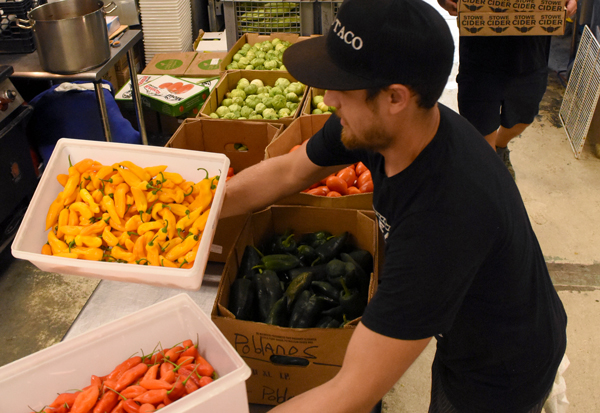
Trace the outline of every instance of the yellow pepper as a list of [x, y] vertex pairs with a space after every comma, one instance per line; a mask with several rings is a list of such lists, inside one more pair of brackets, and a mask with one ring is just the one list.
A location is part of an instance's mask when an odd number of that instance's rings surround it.
[[70, 198], [75, 192], [78, 187], [80, 180], [80, 174], [76, 168], [73, 166], [68, 168], [69, 178], [64, 188], [63, 194], [65, 201], [65, 205], [67, 205], [66, 200]]
[[94, 216], [94, 214], [86, 204], [82, 202], [73, 202], [69, 207], [69, 209], [78, 213], [80, 217], [82, 217], [88, 220]]
[[93, 160], [89, 158], [85, 158], [74, 165], [72, 166], [81, 174], [82, 174], [88, 170], [94, 163], [94, 161]]
[[161, 254], [159, 257], [160, 266], [174, 268], [178, 268], [178, 266], [174, 263], [163, 256]]
[[202, 211], [207, 208], [211, 203], [213, 198], [213, 194], [211, 190], [211, 181], [208, 179], [204, 179], [197, 184], [198, 190], [198, 194], [195, 198], [194, 202], [188, 207], [193, 211], [199, 209]]
[[177, 232], [176, 227], [176, 223], [177, 223], [176, 219], [174, 215], [170, 210], [165, 208], [161, 210], [161, 214], [165, 223], [167, 233], [169, 238], [171, 239], [175, 237]]
[[102, 197], [101, 205], [109, 214], [111, 219], [114, 220], [117, 224], [121, 224], [121, 220], [116, 210], [116, 208], [113, 200], [110, 196], [106, 195]]
[[98, 204], [101, 202], [103, 196], [102, 192], [98, 189], [95, 189], [91, 194], [95, 202]]
[[88, 206], [90, 210], [94, 213], [99, 213], [100, 209], [98, 205], [95, 201], [94, 199], [87, 189], [82, 189], [79, 191], [82, 199]]
[[103, 242], [107, 244], [107, 246], [113, 247], [117, 245], [119, 241], [117, 237], [112, 233], [109, 227], [105, 227], [102, 233], [102, 238]]
[[[70, 210], [69, 208], [69, 216], [67, 225], [73, 226], [77, 226], [79, 223], [79, 217], [78, 213], [73, 210]], [[86, 222], [86, 225], [89, 225], [90, 221]]]
[[110, 182], [115, 188], [120, 184], [124, 182], [124, 180], [121, 175], [116, 174], [115, 175], [111, 177], [111, 182]]
[[68, 182], [69, 176], [68, 174], [58, 174], [57, 176], [57, 180], [63, 187], [64, 188]]
[[60, 234], [62, 234], [75, 237], [80, 235], [84, 227], [80, 226], [76, 226], [67, 225], [60, 227], [59, 226], [59, 230], [57, 234], [57, 238]]
[[164, 253], [168, 253], [169, 251], [183, 242], [182, 238], [177, 237], [175, 238], [170, 239], [160, 244], [161, 251], [164, 255]]
[[127, 206], [127, 202], [126, 195], [129, 191], [129, 186], [125, 183], [121, 183], [116, 186], [114, 197], [114, 201], [116, 210], [119, 217], [123, 219]]
[[107, 224], [104, 220], [100, 220], [90, 225], [84, 227], [81, 231], [79, 235], [85, 236], [88, 235], [93, 235], [102, 233]]
[[156, 176], [161, 172], [162, 172], [167, 169], [167, 165], [157, 165], [159, 166], [145, 167], [144, 169], [151, 177], [155, 177]]
[[142, 181], [140, 178], [131, 171], [126, 169], [121, 168], [117, 168], [118, 173], [119, 173], [127, 184], [131, 187], [137, 187]]
[[133, 196], [135, 203], [138, 212], [143, 212], [147, 211], [148, 207], [148, 202], [144, 193], [142, 190], [136, 187], [131, 187], [131, 192]]
[[167, 253], [165, 255], [166, 260], [175, 261], [180, 257], [190, 251], [198, 242], [199, 237], [192, 235], [186, 238], [181, 244], [173, 248]]
[[160, 236], [158, 233], [155, 237], [148, 242], [146, 246], [147, 258], [149, 264], [153, 266], [160, 266], [159, 255], [159, 246], [158, 242], [156, 238]]
[[58, 219], [58, 226], [57, 237], [60, 238], [62, 237], [61, 227], [68, 225], [70, 212], [69, 209], [64, 208], [59, 214]]
[[48, 231], [48, 242], [51, 248], [52, 252], [53, 256], [54, 255], [62, 253], [67, 253], [69, 252], [69, 248], [67, 244], [63, 241], [57, 238], [56, 234], [52, 231]]
[[158, 200], [159, 196], [157, 193], [153, 193], [152, 191], [148, 191], [147, 193], [146, 191], [146, 198], [148, 203], [150, 204]]
[[165, 226], [164, 221], [160, 220], [158, 221], [151, 221], [146, 223], [142, 223], [142, 224], [138, 226], [137, 231], [138, 235], [142, 236], [143, 235], [148, 231], [150, 231], [160, 229]]
[[167, 171], [163, 172], [163, 176], [168, 180], [172, 181], [174, 184], [178, 185], [184, 182], [184, 180], [182, 176], [180, 174], [171, 172], [165, 172]]
[[118, 222], [112, 219], [112, 216], [109, 220], [109, 224], [112, 228], [122, 232], [127, 230], [126, 229], [124, 224], [122, 221]]
[[126, 239], [125, 242], [125, 246], [128, 251], [133, 252], [133, 251], [135, 244], [131, 239]]
[[178, 257], [177, 263], [178, 261], [181, 265], [183, 262], [192, 264], [195, 260], [200, 243], [197, 243], [192, 249], [192, 250], [187, 253], [179, 258]]
[[116, 246], [111, 249], [111, 256], [116, 259], [125, 261], [129, 262], [133, 261], [133, 253], [124, 250], [118, 246]]
[[126, 231], [133, 232], [137, 231], [138, 227], [142, 224], [142, 219], [140, 215], [134, 215], [125, 223], [125, 227]]
[[64, 193], [60, 192], [50, 206], [46, 218], [46, 230], [52, 227], [58, 221], [58, 217], [60, 213], [64, 207], [63, 200], [64, 202]]
[[196, 235], [201, 232], [203, 232], [206, 226], [207, 220], [210, 212], [210, 208], [205, 211], [195, 220], [190, 229], [190, 232]]
[[147, 235], [149, 235], [151, 240], [154, 234], [150, 231], [143, 235], [144, 236], [139, 236], [135, 242], [133, 247], [132, 250], [136, 262], [141, 259], [145, 258], [146, 254], [145, 247], [148, 241]]
[[41, 253], [44, 255], [52, 255], [52, 250], [49, 244], [47, 243], [43, 245]]
[[95, 175], [91, 174], [92, 180], [92, 181], [96, 189], [100, 189], [103, 185], [101, 180], [103, 180], [114, 171], [113, 167], [111, 166], [102, 166]]
[[101, 238], [97, 236], [85, 236], [77, 235], [74, 240], [75, 240], [75, 244], [79, 247], [85, 246], [95, 248], [99, 248], [102, 244], [102, 238]]
[[176, 215], [182, 217], [188, 215], [190, 212], [189, 208], [183, 205], [174, 203], [170, 203], [172, 204], [166, 204], [166, 207], [172, 212]]
[[76, 259], [78, 258], [78, 254], [70, 252], [64, 252], [60, 253], [54, 254], [54, 256], [67, 258]]
[[163, 208], [165, 204], [158, 202], [153, 205], [151, 213], [153, 219], [158, 220], [160, 219], [158, 214]]
[[76, 247], [71, 249], [71, 252], [77, 254], [78, 258], [87, 260], [98, 261], [102, 260], [104, 253], [102, 249], [93, 247], [88, 248], [84, 247]]
[[177, 222], [176, 226], [176, 230], [179, 232], [186, 229], [188, 227], [193, 224], [194, 221], [201, 215], [202, 211], [200, 207], [189, 214], [183, 217]]
[[148, 181], [152, 178], [151, 174], [142, 168], [133, 163], [129, 161], [123, 161], [119, 163], [120, 166], [124, 166], [130, 170], [133, 173], [142, 181]]

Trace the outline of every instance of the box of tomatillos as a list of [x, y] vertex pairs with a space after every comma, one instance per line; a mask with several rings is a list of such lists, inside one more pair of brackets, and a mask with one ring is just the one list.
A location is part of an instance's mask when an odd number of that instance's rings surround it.
[[566, 11], [559, 12], [510, 12], [504, 13], [482, 12], [460, 12], [457, 19], [460, 36], [516, 36], [533, 35], [537, 36], [542, 35], [563, 35], [565, 30], [566, 20]]
[[3, 411], [18, 412], [41, 411], [56, 399], [58, 393], [74, 393], [74, 389], [82, 389], [90, 384], [90, 377], [94, 375], [101, 377], [107, 375], [120, 363], [134, 356], [148, 355], [160, 348], [168, 348], [189, 339], [198, 344], [198, 352], [215, 368], [216, 380], [165, 407], [163, 411], [181, 413], [198, 411], [249, 412], [245, 384], [245, 380], [252, 372], [210, 319], [187, 294], [181, 294], [141, 310], [54, 345], [6, 365], [0, 367], [0, 383]]
[[497, 13], [510, 12], [537, 12], [541, 13], [554, 12], [559, 12], [564, 11], [566, 4], [566, 0], [481, 0], [459, 0], [458, 12], [493, 12]]
[[[334, 378], [342, 364], [347, 346], [360, 316], [345, 324], [332, 316], [339, 324], [328, 324], [328, 329], [318, 322], [319, 327], [294, 328], [285, 326], [285, 322], [288, 304], [298, 302], [309, 297], [322, 310], [329, 308], [327, 302], [312, 292], [313, 286], [325, 286], [323, 279], [326, 275], [314, 266], [298, 275], [292, 281], [294, 288], [285, 290], [281, 311], [277, 310], [277, 324], [235, 318], [230, 305], [252, 289], [246, 291], [235, 286], [241, 281], [239, 270], [247, 265], [242, 262], [246, 250], [252, 251], [252, 247], [262, 248], [274, 235], [291, 233], [300, 243], [302, 239], [314, 239], [318, 233], [328, 233], [338, 240], [346, 232], [345, 245], [346, 251], [361, 251], [362, 256], [375, 258], [370, 263], [356, 264], [362, 268], [371, 267], [369, 285], [365, 290], [365, 298], [370, 299], [375, 293], [379, 268], [379, 244], [378, 227], [372, 212], [296, 206], [274, 206], [249, 216], [226, 263], [211, 316], [213, 321], [240, 355], [252, 369], [252, 374], [246, 383], [249, 403], [276, 405]], [[322, 320], [316, 309], [307, 311], [302, 317]], [[332, 268], [345, 264], [338, 257]], [[291, 310], [290, 321], [295, 319], [295, 310]], [[301, 320], [302, 325], [306, 325], [307, 320]], [[256, 282], [246, 278], [250, 284]]]
[[[265, 158], [265, 151], [268, 144], [280, 134], [283, 128], [283, 124], [277, 124], [257, 122], [232, 122], [207, 118], [187, 118], [181, 125], [166, 144], [166, 147], [184, 149], [194, 151], [205, 151], [213, 153], [219, 153], [227, 156], [234, 174], [260, 162]], [[219, 219], [215, 232], [209, 257], [209, 261], [224, 262], [232, 248], [246, 220], [246, 216], [237, 216]]]
[[[152, 146], [81, 140], [64, 138], [59, 140], [51, 156], [26, 212], [12, 245], [12, 256], [30, 261], [42, 271], [191, 290], [198, 290], [202, 282], [216, 225], [218, 221], [225, 193], [225, 180], [213, 178], [225, 174], [229, 167], [229, 160], [224, 154]], [[169, 227], [165, 222], [174, 222], [186, 217], [190, 220], [200, 217], [201, 212], [206, 221], [198, 234], [192, 237], [186, 237], [191, 224], [187, 220]], [[161, 237], [156, 241], [161, 249], [157, 261], [153, 263], [143, 236], [153, 234]], [[90, 165], [81, 172], [72, 170], [73, 182], [62, 185], [58, 178], [69, 173], [70, 164], [76, 165], [80, 163]], [[181, 259], [187, 255], [178, 255], [186, 249], [170, 250], [185, 242], [184, 237], [189, 240], [185, 245], [197, 249], [186, 265]], [[214, 186], [212, 195], [196, 191], [207, 176], [211, 177], [208, 188]], [[56, 239], [60, 240], [49, 256], [42, 252], [44, 245]], [[139, 167], [151, 177], [135, 178], [125, 172], [138, 172]], [[199, 200], [196, 208], [183, 204], [195, 194]], [[145, 202], [139, 196], [132, 200], [131, 185], [136, 185]], [[60, 214], [64, 209], [69, 219], [66, 224]], [[120, 196], [117, 182], [126, 184]], [[159, 215], [155, 207], [169, 207]], [[70, 192], [64, 202], [59, 194], [65, 195], [63, 191]], [[137, 212], [141, 204], [146, 214]], [[99, 177], [100, 165], [106, 166]], [[162, 233], [162, 227], [173, 232]], [[141, 240], [135, 252], [132, 247]], [[142, 218], [146, 225], [142, 234]], [[75, 214], [71, 224], [71, 211]]]

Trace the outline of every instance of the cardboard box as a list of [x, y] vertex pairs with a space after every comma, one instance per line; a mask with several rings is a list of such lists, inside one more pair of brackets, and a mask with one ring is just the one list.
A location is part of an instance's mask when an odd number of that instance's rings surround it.
[[166, 411], [188, 413], [201, 411], [212, 412], [233, 412], [244, 413], [249, 411], [245, 385], [245, 380], [252, 372], [210, 319], [187, 294], [180, 294], [161, 302], [51, 346], [0, 368], [0, 387], [2, 391], [2, 411], [10, 412], [40, 411], [55, 399], [58, 393], [81, 389], [90, 383], [90, 376], [94, 374], [101, 376], [107, 374], [120, 363], [134, 355], [149, 354], [156, 350], [157, 343], [170, 346], [187, 339], [199, 340], [199, 351], [213, 366], [218, 377], [212, 384], [174, 402]]
[[460, 0], [458, 7], [459, 12], [493, 12], [497, 13], [502, 12], [526, 12], [551, 13], [564, 11], [566, 4], [566, 0]]
[[[142, 104], [161, 113], [171, 116], [176, 117], [183, 115], [193, 110], [201, 107], [209, 95], [209, 91], [207, 87], [190, 83], [168, 75], [164, 75], [140, 86], [140, 91]], [[185, 89], [174, 87], [175, 84]]]
[[[285, 154], [289, 152], [292, 147], [305, 141], [312, 137], [315, 133], [323, 127], [330, 115], [306, 115], [297, 119], [290, 125], [274, 140], [269, 145], [266, 150], [266, 159]], [[304, 193], [299, 193], [278, 201], [277, 204], [282, 205], [301, 205], [331, 208], [342, 208], [364, 210], [371, 210], [373, 202], [373, 194], [369, 193], [332, 197], [320, 196]]]
[[155, 54], [150, 62], [146, 66], [142, 72], [142, 74], [150, 74], [154, 75], [161, 74], [175, 76], [182, 76], [186, 71], [196, 56], [197, 52], [177, 52], [175, 53], [165, 53]]
[[205, 32], [200, 29], [199, 36], [194, 44], [194, 49], [198, 52], [220, 52], [227, 53], [228, 48], [227, 45], [227, 35], [226, 31], [220, 32]]
[[[351, 234], [351, 243], [372, 253], [374, 258], [374, 271], [371, 277], [369, 299], [375, 293], [379, 268], [378, 254], [379, 246], [378, 226], [373, 217], [360, 211], [291, 206], [274, 206], [250, 216], [246, 222], [234, 248], [228, 258], [220, 282], [216, 300], [211, 315], [213, 321], [253, 371], [246, 383], [249, 403], [276, 405], [319, 385], [333, 378], [341, 367], [347, 346], [359, 318], [342, 328], [333, 329], [311, 328], [303, 329], [287, 328], [256, 322], [236, 320], [228, 309], [230, 287], [235, 278], [246, 245], [257, 245], [276, 233], [282, 233], [289, 229], [299, 236], [306, 233], [322, 230], [337, 234], [347, 231]], [[272, 363], [270, 358], [273, 354], [303, 358], [307, 366], [292, 366]]]
[[179, 77], [179, 78], [188, 82], [200, 85], [203, 85], [209, 88], [209, 91], [212, 92], [218, 83], [220, 79], [220, 77], [218, 76], [209, 78], [195, 77], [191, 77], [186, 76], [182, 77]]
[[103, 79], [109, 81], [113, 87], [116, 92], [119, 88], [118, 81], [116, 71], [112, 66], [108, 71], [103, 77]]
[[[255, 79], [261, 79], [265, 85], [274, 85], [276, 80], [283, 77], [289, 79], [291, 83], [296, 81], [289, 72], [279, 71], [252, 71], [236, 70], [234, 71], [226, 71], [223, 76], [202, 107], [200, 111], [199, 117], [210, 118], [210, 113], [215, 112], [228, 92], [235, 88], [238, 82], [241, 78], [245, 78], [251, 81]], [[304, 93], [300, 98], [298, 108], [293, 116], [283, 118], [275, 120], [265, 119], [259, 119], [247, 120], [251, 122], [258, 122], [275, 123], [287, 125], [291, 124], [293, 120], [300, 116], [305, 97], [309, 88], [306, 87]], [[232, 122], [237, 120], [228, 120]]]
[[302, 111], [300, 116], [311, 115], [312, 115], [312, 111], [313, 109], [312, 104], [312, 100], [314, 96], [318, 96], [319, 95], [324, 96], [326, 90], [325, 89], [313, 88], [311, 87], [308, 91], [306, 95], [306, 97], [304, 101]]
[[234, 56], [242, 47], [246, 43], [253, 45], [258, 42], [261, 42], [278, 38], [284, 41], [290, 41], [288, 42], [293, 43], [319, 36], [321, 35], [301, 36], [299, 34], [278, 32], [279, 33], [273, 33], [269, 35], [261, 35], [254, 33], [244, 33], [233, 46], [229, 50], [226, 56], [221, 63], [220, 68], [221, 71], [226, 71], [228, 66], [232, 61]]
[[545, 35], [563, 35], [565, 30], [566, 20], [566, 11], [558, 12], [511, 12], [503, 13], [481, 12], [463, 12], [458, 14], [457, 22], [458, 22], [460, 36], [506, 36]]
[[208, 78], [209, 77], [219, 76], [221, 72], [220, 65], [227, 54], [226, 52], [199, 52], [196, 56], [185, 72], [185, 76], [196, 76]]
[[[230, 122], [226, 120], [206, 119], [186, 119], [165, 146], [169, 147], [199, 151], [205, 151], [225, 154], [230, 160], [230, 166], [237, 173], [265, 159], [265, 148], [281, 131], [284, 125], [278, 124], [248, 122]], [[220, 219], [217, 226], [209, 259], [211, 261], [224, 262], [233, 247], [247, 217], [242, 216]], [[234, 148], [237, 143], [244, 145], [248, 150], [240, 151]]]

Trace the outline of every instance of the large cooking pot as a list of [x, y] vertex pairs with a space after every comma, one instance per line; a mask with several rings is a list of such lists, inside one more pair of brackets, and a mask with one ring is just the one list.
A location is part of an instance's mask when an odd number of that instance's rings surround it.
[[33, 29], [40, 63], [43, 69], [51, 73], [68, 74], [82, 72], [104, 64], [110, 57], [110, 50], [105, 15], [118, 7], [112, 2], [105, 6], [102, 1], [94, 0], [62, 0], [57, 2], [49, 3], [36, 7], [28, 12], [28, 20], [19, 19], [18, 26], [25, 29]]

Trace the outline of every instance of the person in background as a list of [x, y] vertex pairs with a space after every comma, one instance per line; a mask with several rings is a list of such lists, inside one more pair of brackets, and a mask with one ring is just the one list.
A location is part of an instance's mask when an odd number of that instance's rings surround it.
[[[461, 36], [459, 43], [459, 72], [457, 77], [458, 89], [458, 106], [460, 114], [472, 123], [496, 151], [514, 178], [515, 172], [510, 160], [509, 142], [523, 132], [533, 121], [538, 113], [540, 103], [546, 90], [548, 77], [548, 61], [552, 36], [500, 36]], [[457, 16], [457, 0], [438, 0], [439, 4], [453, 16]], [[568, 16], [573, 16], [577, 9], [577, 0], [567, 0], [566, 7]]]
[[295, 79], [312, 87], [326, 89], [324, 103], [337, 109], [322, 128], [298, 149], [249, 167], [229, 180], [221, 217], [244, 214], [264, 208], [285, 197], [299, 192], [344, 166], [360, 161], [370, 169], [374, 181], [373, 206], [385, 243], [385, 261], [379, 275], [379, 284], [349, 342], [342, 367], [334, 378], [274, 408], [272, 412], [368, 412], [381, 400], [435, 336], [437, 348], [432, 370], [430, 412], [540, 413], [566, 349], [566, 314], [549, 276], [543, 256], [515, 182], [490, 146], [470, 123], [454, 111], [437, 102], [445, 87], [453, 65], [454, 46], [449, 27], [439, 12], [422, 0], [345, 0], [327, 34], [291, 45], [282, 56], [285, 66]]

